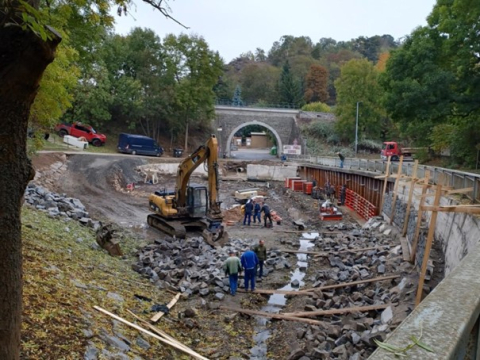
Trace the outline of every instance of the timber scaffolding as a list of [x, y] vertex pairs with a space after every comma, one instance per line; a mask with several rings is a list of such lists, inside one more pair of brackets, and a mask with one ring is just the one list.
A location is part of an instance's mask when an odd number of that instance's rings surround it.
[[[480, 215], [480, 205], [464, 205], [440, 206], [440, 201], [443, 196], [458, 194], [473, 194], [472, 203], [476, 201], [477, 180], [473, 187], [456, 188], [452, 185], [454, 181], [442, 172], [432, 178], [430, 170], [424, 170], [422, 179], [418, 177], [419, 169], [418, 160], [415, 160], [411, 169], [404, 175], [403, 156], [401, 156], [394, 172], [393, 165], [389, 156], [384, 174], [373, 177], [363, 174], [359, 174], [357, 170], [342, 169], [340, 171], [314, 166], [299, 166], [299, 174], [310, 180], [316, 180], [319, 185], [329, 182], [339, 195], [339, 187], [345, 183], [348, 188], [346, 205], [354, 210], [363, 218], [367, 219], [383, 213], [391, 226], [394, 222], [397, 209], [397, 201], [401, 184], [409, 187], [408, 197], [405, 214], [401, 217], [399, 226], [403, 237], [407, 236], [405, 250], [410, 254], [409, 259], [420, 271], [415, 305], [418, 306], [423, 297], [423, 287], [434, 236], [438, 212], [450, 212]], [[420, 248], [420, 232], [423, 220], [427, 212], [431, 213], [429, 218], [428, 233]], [[412, 234], [407, 234], [408, 225], [412, 218], [410, 215], [412, 210], [416, 210], [415, 229]], [[415, 188], [422, 187], [418, 209], [413, 204]], [[385, 196], [391, 192], [391, 202], [389, 211], [385, 211]], [[426, 206], [428, 197], [434, 197], [433, 206]]]

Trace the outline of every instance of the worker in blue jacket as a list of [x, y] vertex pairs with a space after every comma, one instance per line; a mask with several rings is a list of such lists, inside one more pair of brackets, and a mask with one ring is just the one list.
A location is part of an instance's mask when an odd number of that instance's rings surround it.
[[255, 283], [256, 269], [259, 262], [258, 258], [255, 252], [251, 250], [247, 250], [241, 257], [241, 264], [244, 270], [245, 291], [248, 291], [249, 285], [252, 292], [255, 290]]
[[244, 207], [245, 213], [244, 218], [243, 225], [246, 225], [247, 219], [249, 227], [251, 222], [251, 217], [253, 209], [254, 208], [253, 203], [251, 199], [249, 199], [245, 205], [245, 209]]
[[253, 221], [255, 224], [257, 219], [259, 224], [260, 222], [261, 224], [261, 217], [260, 213], [261, 207], [258, 201], [254, 201], [254, 210], [253, 217]]

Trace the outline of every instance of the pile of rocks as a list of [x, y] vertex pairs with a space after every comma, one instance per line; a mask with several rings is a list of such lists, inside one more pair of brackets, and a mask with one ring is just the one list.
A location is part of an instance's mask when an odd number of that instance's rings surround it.
[[[323, 291], [317, 289], [307, 300], [303, 311], [311, 311], [359, 307], [373, 305], [402, 303], [402, 307], [389, 306], [383, 311], [371, 311], [367, 313], [356, 312], [348, 315], [325, 317], [321, 326], [309, 326], [298, 332], [296, 337], [304, 344], [291, 353], [290, 359], [342, 359], [357, 360], [366, 358], [377, 347], [372, 339], [385, 340], [387, 334], [407, 316], [411, 309], [408, 305], [413, 301], [414, 281], [407, 277], [414, 267], [409, 263], [403, 261], [401, 246], [395, 235], [395, 230], [384, 222], [379, 216], [368, 221], [362, 228], [318, 238], [315, 246], [330, 254], [326, 260], [319, 260], [327, 263], [323, 270], [318, 271], [308, 279], [317, 287], [368, 279], [379, 276], [402, 275], [397, 279], [351, 286]], [[359, 249], [365, 247], [366, 251], [343, 252], [347, 249]]]
[[[230, 239], [229, 245], [222, 248], [214, 248], [208, 245], [200, 236], [186, 239], [173, 239], [169, 238], [156, 240], [154, 244], [148, 245], [138, 252], [138, 262], [131, 266], [134, 270], [147, 277], [157, 286], [181, 292], [186, 296], [197, 294], [204, 296], [213, 293], [220, 301], [229, 290], [228, 278], [224, 275], [223, 266], [230, 250], [234, 250], [240, 256], [248, 248], [255, 244], [254, 240]], [[274, 249], [268, 249], [264, 270], [264, 276], [268, 275], [272, 271], [291, 267], [287, 256]], [[242, 287], [242, 279], [238, 285]]]
[[30, 183], [25, 190], [25, 203], [30, 205], [39, 210], [48, 213], [49, 216], [54, 217], [62, 217], [66, 219], [71, 219], [79, 221], [83, 225], [91, 227], [97, 230], [100, 226], [100, 222], [92, 220], [81, 201], [75, 198], [67, 197], [66, 194], [60, 194], [49, 191], [42, 186], [38, 186], [34, 183]]

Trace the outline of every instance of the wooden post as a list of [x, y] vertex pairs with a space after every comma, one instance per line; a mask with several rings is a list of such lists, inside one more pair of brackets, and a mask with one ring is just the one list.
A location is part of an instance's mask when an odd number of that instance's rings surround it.
[[[429, 257], [434, 237], [435, 227], [438, 214], [438, 211], [434, 210], [431, 217], [430, 221], [428, 234], [424, 254], [423, 259], [422, 266], [419, 279], [417, 292], [416, 297], [415, 306], [417, 306], [421, 301], [423, 290], [424, 281]], [[438, 207], [440, 202], [442, 187], [441, 185], [437, 185], [435, 196], [434, 205], [436, 207]]]
[[419, 208], [417, 214], [417, 222], [411, 250], [411, 261], [414, 265], [415, 263], [415, 259], [416, 251], [420, 229], [422, 218], [423, 212], [422, 208], [424, 204], [426, 197], [424, 196], [426, 193], [429, 185], [430, 173], [427, 169], [425, 172], [425, 178], [423, 187], [422, 191], [422, 195], [420, 202]]
[[402, 232], [402, 236], [405, 236], [407, 232], [408, 223], [411, 206], [412, 198], [417, 180], [418, 159], [417, 161], [416, 159], [415, 161], [412, 174], [412, 178], [410, 186], [405, 217], [404, 222], [403, 230]]
[[393, 219], [395, 215], [396, 209], [396, 204], [398, 188], [398, 184], [399, 184], [402, 172], [403, 160], [403, 154], [400, 158], [400, 160], [399, 165], [397, 173], [397, 177], [395, 181], [394, 189], [393, 194], [392, 207], [390, 219], [389, 224], [393, 224]]
[[386, 169], [384, 181], [384, 184], [382, 194], [379, 210], [379, 215], [381, 215], [383, 210], [384, 199], [387, 186], [390, 168], [391, 157], [389, 155]]

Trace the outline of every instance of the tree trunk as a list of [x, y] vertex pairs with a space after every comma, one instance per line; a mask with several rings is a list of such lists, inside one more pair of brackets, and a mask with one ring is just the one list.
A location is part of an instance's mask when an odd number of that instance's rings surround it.
[[[0, 117], [1, 121], [0, 134], [0, 290], [0, 360], [19, 360], [20, 352], [20, 338], [22, 303], [22, 261], [21, 210], [25, 188], [35, 173], [27, 156], [26, 147], [26, 137], [30, 108], [36, 95], [41, 77], [48, 64], [53, 61], [55, 49], [61, 38], [51, 30], [54, 39], [46, 42], [31, 32], [22, 30], [18, 25], [0, 26]], [[6, 19], [0, 17], [0, 25]]]

